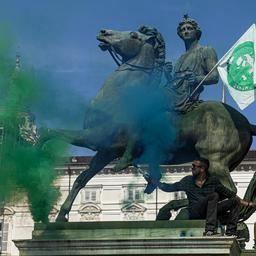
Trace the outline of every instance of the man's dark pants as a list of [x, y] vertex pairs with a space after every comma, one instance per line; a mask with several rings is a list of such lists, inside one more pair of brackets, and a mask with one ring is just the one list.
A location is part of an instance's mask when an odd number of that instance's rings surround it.
[[208, 231], [215, 231], [217, 227], [217, 218], [227, 214], [226, 222], [227, 226], [226, 233], [235, 234], [239, 215], [239, 210], [240, 208], [239, 203], [239, 199], [235, 198], [236, 197], [232, 198], [221, 201], [219, 201], [219, 196], [217, 193], [213, 193], [202, 199], [195, 204], [189, 208], [190, 219], [206, 219], [206, 223], [205, 230]]

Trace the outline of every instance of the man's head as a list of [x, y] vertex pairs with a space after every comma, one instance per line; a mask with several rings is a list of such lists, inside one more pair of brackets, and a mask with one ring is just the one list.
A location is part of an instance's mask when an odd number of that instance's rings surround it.
[[194, 177], [198, 177], [199, 175], [206, 174], [206, 175], [208, 174], [209, 164], [209, 160], [204, 158], [198, 157], [200, 158], [197, 158], [193, 161], [192, 166], [192, 174]]
[[[183, 19], [179, 24], [177, 28], [177, 33], [183, 40], [190, 39], [195, 39], [199, 40], [201, 36], [202, 32], [197, 22], [193, 19], [189, 18], [189, 16], [188, 15], [184, 15]], [[190, 38], [193, 37], [195, 38]]]

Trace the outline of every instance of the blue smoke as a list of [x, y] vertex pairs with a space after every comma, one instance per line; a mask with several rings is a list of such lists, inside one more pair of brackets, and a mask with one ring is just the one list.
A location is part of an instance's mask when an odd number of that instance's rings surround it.
[[86, 116], [85, 128], [93, 128], [101, 130], [94, 133], [102, 137], [102, 145], [111, 145], [113, 137], [112, 134], [116, 134], [117, 130], [123, 127], [127, 131], [129, 140], [133, 140], [137, 147], [138, 143], [143, 148], [142, 153], [134, 162], [136, 164], [148, 164], [150, 177], [154, 180], [158, 181], [161, 177], [159, 165], [164, 163], [169, 160], [172, 153], [176, 147], [175, 141], [177, 132], [174, 125], [177, 120], [176, 114], [169, 109], [172, 102], [170, 95], [165, 94], [165, 89], [158, 86], [151, 86], [134, 84], [130, 83], [128, 87], [120, 88], [108, 97], [103, 97], [98, 100], [93, 101], [90, 107], [87, 111]]
[[136, 137], [143, 146], [143, 151], [140, 157], [134, 162], [137, 164], [149, 164], [149, 172], [152, 179], [159, 180], [161, 176], [159, 165], [170, 159], [171, 152], [175, 150], [176, 146], [175, 141], [177, 132], [174, 126], [177, 117], [175, 113], [171, 111], [168, 107], [170, 104], [171, 99], [166, 96], [164, 88], [150, 87], [144, 85], [140, 86], [135, 86], [124, 89], [120, 96], [122, 104], [120, 108], [120, 118], [129, 128], [131, 135]]

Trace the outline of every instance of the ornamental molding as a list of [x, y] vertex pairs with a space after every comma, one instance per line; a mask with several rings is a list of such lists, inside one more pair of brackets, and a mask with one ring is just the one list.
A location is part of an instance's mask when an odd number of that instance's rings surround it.
[[78, 211], [81, 217], [80, 220], [85, 221], [99, 221], [100, 219], [100, 214], [102, 210], [101, 209], [97, 204], [91, 203], [87, 203], [80, 207]]
[[56, 220], [57, 214], [59, 211], [56, 207], [53, 207], [53, 208], [49, 214], [48, 218], [49, 220], [49, 222], [54, 222]]
[[15, 210], [14, 212], [13, 208], [9, 207], [4, 207], [0, 209], [0, 216], [11, 216], [15, 214]]
[[12, 209], [14, 208], [8, 207], [4, 206], [6, 207], [1, 208], [0, 211], [0, 219], [5, 222], [8, 223], [10, 223], [11, 222], [13, 217], [15, 213], [16, 212]]
[[[138, 168], [133, 167], [129, 167], [119, 172], [117, 172], [113, 171], [113, 167], [106, 166], [105, 168], [98, 173], [97, 174], [98, 176], [111, 175], [117, 176], [124, 175], [137, 175], [141, 176], [141, 174]], [[187, 165], [164, 165], [160, 166], [162, 173], [171, 174], [175, 174], [190, 173], [191, 171], [191, 166], [186, 164]], [[87, 165], [84, 169], [82, 166], [68, 166], [70, 167], [56, 168], [56, 170], [59, 175], [78, 175], [80, 174], [87, 169]], [[255, 163], [246, 163], [246, 162], [241, 164], [234, 169], [233, 172], [255, 172], [256, 170], [256, 160], [255, 158]], [[67, 170], [70, 168], [71, 172]]]
[[120, 210], [123, 212], [145, 212], [147, 209], [141, 205], [137, 203], [133, 203], [135, 202], [131, 203], [125, 206]]
[[79, 209], [78, 211], [81, 215], [81, 213], [94, 212], [100, 213], [102, 211], [100, 207], [96, 204], [92, 203], [85, 203], [87, 204], [83, 204]]
[[144, 214], [147, 209], [141, 205], [136, 203], [132, 203], [122, 208], [121, 211], [122, 211], [124, 220], [130, 221], [143, 220], [144, 218]]

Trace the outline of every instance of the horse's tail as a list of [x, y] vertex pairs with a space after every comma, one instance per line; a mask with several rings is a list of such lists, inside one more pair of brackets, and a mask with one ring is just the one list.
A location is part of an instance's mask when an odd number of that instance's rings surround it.
[[253, 136], [256, 136], [256, 125], [252, 124], [250, 124], [251, 132]]
[[[250, 182], [245, 194], [244, 199], [244, 200], [249, 201], [256, 202], [256, 172], [255, 172], [253, 177]], [[256, 208], [244, 207], [242, 207], [240, 213], [240, 218], [243, 221], [247, 220], [256, 210]]]

